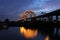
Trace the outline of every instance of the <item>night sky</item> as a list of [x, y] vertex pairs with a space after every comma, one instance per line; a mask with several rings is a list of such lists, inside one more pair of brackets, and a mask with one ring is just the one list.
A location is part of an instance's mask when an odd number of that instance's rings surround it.
[[32, 10], [37, 14], [35, 15], [40, 15], [40, 13], [41, 11], [46, 12], [50, 12], [54, 10], [60, 9], [60, 0], [0, 0], [0, 20], [6, 20], [4, 19], [9, 18], [11, 20], [19, 20], [19, 18], [20, 14], [24, 12], [26, 10]]

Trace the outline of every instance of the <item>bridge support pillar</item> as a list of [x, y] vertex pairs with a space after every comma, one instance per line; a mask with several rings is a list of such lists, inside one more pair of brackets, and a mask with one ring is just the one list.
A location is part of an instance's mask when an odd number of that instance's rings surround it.
[[52, 16], [49, 16], [48, 19], [48, 21], [52, 21]]
[[44, 21], [44, 17], [42, 17], [42, 21]]
[[58, 15], [56, 15], [56, 21], [58, 21]]

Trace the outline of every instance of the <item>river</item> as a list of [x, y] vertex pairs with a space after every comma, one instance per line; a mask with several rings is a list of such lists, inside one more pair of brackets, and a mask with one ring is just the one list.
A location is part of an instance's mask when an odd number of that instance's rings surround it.
[[[26, 38], [25, 37], [21, 35], [19, 27], [10, 27], [6, 30], [0, 30], [0, 40], [26, 40]], [[45, 33], [44, 35], [40, 32], [38, 32], [37, 36], [34, 38], [30, 40], [44, 40], [45, 38]]]
[[[20, 32], [20, 27], [10, 27], [6, 30], [0, 30], [0, 40], [28, 40], [28, 39], [27, 39], [23, 36], [22, 35]], [[41, 32], [38, 32], [36, 37], [35, 37], [31, 39], [29, 39], [30, 40], [45, 40], [46, 34], [42, 34]]]

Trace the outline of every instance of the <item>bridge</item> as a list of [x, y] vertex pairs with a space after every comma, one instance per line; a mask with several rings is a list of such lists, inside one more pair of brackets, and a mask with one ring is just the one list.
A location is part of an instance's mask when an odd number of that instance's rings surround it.
[[59, 20], [60, 14], [60, 10], [57, 10], [55, 11], [41, 15], [35, 17], [24, 19], [26, 20], [20, 20], [21, 25], [28, 27], [29, 26], [33, 26], [33, 28], [37, 27], [35, 28], [44, 27], [42, 28], [46, 27], [45, 28], [51, 27], [49, 28], [60, 27], [60, 18]]
[[[37, 29], [41, 31], [42, 32], [44, 32], [51, 35], [49, 36], [53, 38], [51, 39], [56, 38], [57, 40], [58, 34], [58, 30], [60, 27], [60, 18], [59, 20], [60, 16], [60, 9], [58, 10], [56, 10], [52, 12], [41, 15], [35, 17], [29, 18], [28, 18], [25, 20], [21, 20], [21, 26], [24, 26], [26, 28]], [[53, 36], [53, 31], [55, 27], [56, 29], [56, 34], [54, 38]]]
[[[36, 29], [40, 30], [40, 31], [50, 35], [51, 38], [52, 36], [52, 39], [56, 38], [57, 40], [58, 34], [58, 30], [60, 27], [60, 18], [59, 20], [60, 14], [60, 9], [58, 10], [56, 10], [52, 12], [41, 15], [35, 17], [24, 19], [26, 20], [21, 20], [21, 26], [24, 26], [26, 28]], [[56, 34], [54, 38], [53, 33], [54, 35], [53, 31], [55, 27], [56, 29]]]
[[34, 29], [38, 29], [38, 30], [47, 34], [51, 34], [50, 35], [52, 38], [53, 30], [54, 28], [58, 28], [56, 29], [57, 33], [56, 31], [56, 36], [57, 38], [57, 34], [59, 27], [60, 29], [60, 18], [59, 20], [60, 14], [60, 9], [58, 10], [56, 10], [52, 12], [43, 14], [43, 15], [36, 16], [31, 18], [28, 18], [24, 20], [14, 21], [15, 22], [10, 21], [12, 22], [8, 21], [1, 23], [0, 24], [4, 25], [4, 27], [7, 26], [20, 26], [18, 27], [24, 26], [26, 28]]

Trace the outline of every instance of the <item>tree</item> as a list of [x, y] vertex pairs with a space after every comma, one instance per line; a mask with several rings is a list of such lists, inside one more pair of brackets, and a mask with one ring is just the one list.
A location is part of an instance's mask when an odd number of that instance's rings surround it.
[[8, 18], [6, 19], [5, 20], [6, 23], [10, 21], [9, 20]]
[[46, 12], [41, 12], [41, 14], [46, 14]]

